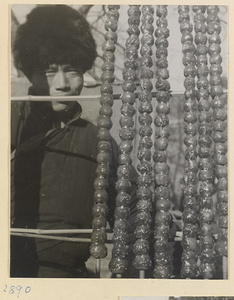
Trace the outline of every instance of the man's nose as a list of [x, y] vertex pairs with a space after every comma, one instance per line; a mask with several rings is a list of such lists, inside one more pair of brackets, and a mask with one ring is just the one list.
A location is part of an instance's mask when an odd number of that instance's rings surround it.
[[55, 81], [55, 89], [58, 90], [66, 91], [70, 90], [70, 87], [69, 82], [64, 71], [60, 70], [59, 70], [56, 75], [54, 79]]

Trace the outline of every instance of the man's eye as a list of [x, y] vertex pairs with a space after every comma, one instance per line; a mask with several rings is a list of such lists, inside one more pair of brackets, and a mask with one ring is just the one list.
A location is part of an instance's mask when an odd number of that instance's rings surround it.
[[46, 69], [45, 74], [47, 77], [52, 76], [55, 74], [55, 70], [47, 70]]
[[79, 76], [79, 72], [75, 69], [69, 69], [67, 72], [66, 70], [67, 76], [71, 77], [75, 77]]
[[76, 73], [77, 75], [78, 71], [76, 69], [72, 68], [71, 68], [66, 71], [69, 73]]

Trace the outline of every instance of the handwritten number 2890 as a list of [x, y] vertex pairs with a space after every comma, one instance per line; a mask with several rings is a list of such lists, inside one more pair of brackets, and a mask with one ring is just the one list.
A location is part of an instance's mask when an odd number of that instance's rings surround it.
[[32, 287], [28, 286], [23, 290], [22, 291], [23, 287], [19, 285], [17, 286], [15, 286], [13, 285], [8, 288], [6, 284], [5, 283], [5, 287], [3, 291], [3, 292], [11, 294], [17, 294], [17, 298], [19, 298], [21, 291], [25, 293], [26, 294], [30, 293], [31, 289], [31, 288]]

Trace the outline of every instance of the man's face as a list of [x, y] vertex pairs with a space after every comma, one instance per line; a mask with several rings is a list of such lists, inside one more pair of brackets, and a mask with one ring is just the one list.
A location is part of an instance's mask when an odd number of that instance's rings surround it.
[[[62, 96], [66, 96], [79, 95], [82, 89], [83, 85], [83, 73], [81, 68], [72, 66], [68, 64], [59, 65], [55, 64], [51, 64], [46, 70], [41, 68], [36, 68], [33, 73], [31, 78], [31, 82], [34, 89], [38, 95]], [[57, 112], [61, 112], [66, 110], [70, 108], [75, 102], [55, 101], [51, 101], [53, 110]]]

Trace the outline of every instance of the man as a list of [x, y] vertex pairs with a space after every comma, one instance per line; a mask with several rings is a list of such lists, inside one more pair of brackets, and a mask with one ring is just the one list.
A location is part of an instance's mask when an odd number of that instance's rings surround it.
[[[95, 172], [97, 165], [97, 127], [81, 118], [81, 107], [77, 102], [45, 101], [46, 102], [18, 103], [12, 106], [12, 163], [11, 168], [12, 174], [11, 193], [12, 203], [11, 207], [12, 227], [19, 228], [60, 229], [91, 228]], [[29, 94], [33, 95], [64, 96], [79, 95], [83, 85], [83, 74], [92, 67], [96, 56], [96, 47], [87, 22], [76, 10], [64, 5], [47, 5], [36, 7], [27, 17], [27, 21], [19, 27], [13, 49], [15, 66], [25, 74], [31, 83]], [[89, 244], [30, 238], [13, 236], [11, 240], [11, 277], [88, 277], [85, 263], [89, 256]], [[112, 139], [112, 149], [110, 161], [111, 175], [109, 189], [109, 220], [112, 225], [115, 194], [115, 188], [118, 150], [115, 143]]]

